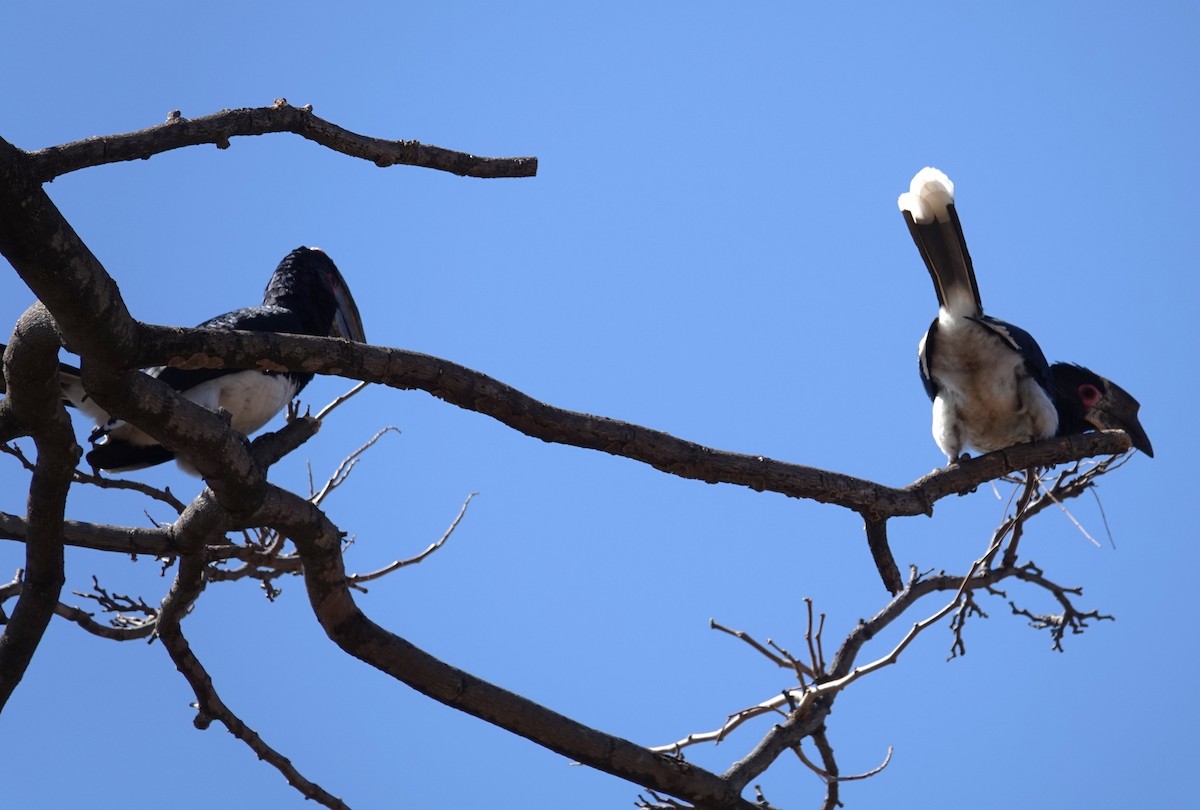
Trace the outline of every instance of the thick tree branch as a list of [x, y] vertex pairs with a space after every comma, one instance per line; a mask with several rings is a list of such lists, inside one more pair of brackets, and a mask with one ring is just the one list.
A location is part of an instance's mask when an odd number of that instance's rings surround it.
[[116, 284], [51, 201], [31, 174], [27, 156], [0, 137], [0, 251], [38, 298], [52, 314], [67, 347], [78, 353], [86, 349], [87, 357], [120, 366], [123, 358], [136, 352], [137, 328], [121, 297]]
[[726, 483], [839, 505], [862, 513], [868, 520], [930, 513], [937, 499], [966, 492], [986, 481], [1032, 466], [1049, 466], [1091, 456], [1120, 454], [1131, 447], [1127, 436], [1119, 431], [1060, 437], [1008, 448], [931, 472], [905, 488], [894, 488], [848, 475], [757, 456], [717, 450], [628, 422], [556, 408], [486, 375], [449, 361], [410, 351], [357, 344], [338, 339], [242, 332], [183, 329], [143, 325], [142, 352], [137, 359], [138, 366], [166, 364], [189, 368], [216, 366], [316, 372], [381, 383], [399, 389], [420, 389], [461, 408], [485, 414], [533, 438], [595, 450], [640, 461], [670, 474], [712, 483]]
[[18, 322], [2, 362], [8, 385], [7, 401], [13, 417], [34, 440], [38, 454], [29, 489], [25, 572], [20, 595], [0, 638], [0, 706], [1, 710], [24, 675], [58, 604], [58, 598], [65, 581], [62, 533], [67, 494], [79, 452], [69, 420], [62, 405], [57, 376], [59, 334], [47, 311], [39, 304], [30, 308]]
[[281, 100], [269, 107], [227, 110], [191, 120], [173, 114], [162, 124], [135, 132], [90, 138], [29, 153], [32, 176], [39, 182], [48, 182], [59, 176], [85, 168], [124, 161], [141, 160], [175, 149], [205, 144], [228, 148], [232, 137], [261, 135], [286, 132], [295, 134], [342, 154], [371, 161], [381, 167], [404, 165], [433, 169], [476, 178], [517, 178], [537, 175], [537, 157], [490, 158], [423, 144], [414, 140], [385, 140], [362, 135], [342, 128], [313, 114], [311, 107], [296, 108]]
[[[905, 488], [894, 488], [842, 474], [765, 458], [715, 450], [636, 424], [554, 408], [479, 372], [427, 355], [324, 338], [143, 326], [145, 337], [137, 342], [147, 349], [136, 358], [139, 365], [170, 364], [188, 367], [220, 365], [313, 371], [371, 380], [404, 389], [419, 388], [460, 407], [486, 414], [532, 437], [628, 457], [682, 477], [727, 483], [840, 505], [862, 512], [874, 539], [884, 539], [873, 552], [896, 584], [894, 559], [888, 566], [882, 520], [889, 517], [928, 513], [937, 499], [971, 490], [986, 481], [1032, 465], [1047, 466], [1099, 454], [1117, 454], [1130, 448], [1127, 435], [1117, 431], [1056, 438], [1003, 450], [934, 471]], [[129, 402], [128, 416], [170, 446], [189, 446], [189, 452], [212, 459], [211, 466], [228, 476], [228, 459], [246, 458], [220, 420], [141, 375], [128, 375], [126, 385], [103, 380], [99, 402], [111, 395]], [[241, 477], [234, 491], [246, 494], [252, 490]], [[255, 478], [250, 466], [239, 463], [236, 468]], [[175, 408], [182, 412], [172, 425]]]
[[[145, 554], [160, 557], [172, 556], [178, 552], [171, 534], [168, 530], [160, 528], [127, 527], [63, 520], [63, 542], [70, 546], [131, 555]], [[28, 520], [17, 516], [0, 512], [0, 539], [28, 542], [31, 530]]]

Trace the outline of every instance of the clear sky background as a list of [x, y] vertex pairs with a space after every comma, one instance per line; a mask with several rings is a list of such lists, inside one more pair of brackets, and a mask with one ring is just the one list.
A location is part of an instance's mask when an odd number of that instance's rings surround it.
[[[896, 749], [884, 774], [843, 788], [848, 808], [1185, 807], [1195, 801], [1194, 440], [1200, 202], [1197, 153], [1200, 14], [1195, 3], [641, 3], [201, 4], [40, 2], [6, 6], [0, 135], [26, 150], [154, 125], [175, 108], [190, 117], [286, 99], [357, 132], [498, 156], [537, 155], [536, 179], [478, 181], [404, 166], [382, 170], [288, 135], [244, 139], [66, 175], [47, 191], [118, 282], [135, 317], [185, 326], [257, 300], [276, 262], [300, 243], [326, 248], [350, 282], [372, 342], [437, 355], [489, 374], [551, 404], [640, 423], [691, 440], [904, 485], [941, 464], [916, 366], [916, 343], [936, 311], [934, 292], [894, 202], [916, 170], [934, 164], [951, 176], [988, 311], [1032, 331], [1051, 359], [1086, 363], [1138, 396], [1158, 458], [1137, 456], [1100, 486], [1114, 549], [1093, 498], [1071, 505], [1099, 549], [1056, 512], [1032, 523], [1021, 550], [1065, 584], [1085, 587], [1081, 605], [1116, 615], [1056, 652], [998, 597], [982, 601], [991, 618], [970, 622], [967, 657], [946, 663], [952, 636], [944, 623], [927, 631], [895, 665], [841, 695], [828, 727], [843, 772], [867, 771]], [[789, 678], [740, 643], [707, 629], [709, 618], [800, 649], [806, 596], [827, 614], [827, 647], [887, 602], [855, 516], [837, 508], [671, 477], [629, 460], [543, 443], [419, 393], [372, 388], [348, 404], [314, 441], [274, 470], [276, 482], [305, 490], [308, 459], [318, 479], [383, 425], [396, 425], [326, 508], [356, 539], [347, 564], [362, 572], [418, 551], [439, 536], [470, 492], [480, 493], [449, 545], [422, 565], [375, 583], [359, 602], [371, 617], [446, 661], [578, 719], [645, 744], [667, 743], [790, 686]], [[295, 578], [272, 605], [250, 583], [211, 585], [184, 626], [226, 702], [305, 773], [354, 807], [629, 807], [639, 790], [441, 706], [342, 654], [323, 636]], [[307, 807], [302, 798], [220, 727], [195, 731], [189, 689], [158, 645], [103, 642], [57, 619], [0, 721], [0, 802], [5, 808]], [[986, 488], [890, 526], [899, 563], [965, 572], [1003, 513], [1009, 490]], [[67, 591], [88, 589], [94, 572], [109, 589], [158, 601], [169, 583], [156, 564], [70, 550]], [[818, 807], [824, 787], [798, 763], [784, 759], [759, 782], [777, 807]], [[68, 508], [73, 519], [146, 525], [145, 502], [75, 490]], [[720, 771], [746, 753], [767, 726], [753, 725], [690, 758]], [[13, 273], [0, 276], [0, 327], [6, 333], [32, 297]], [[25, 474], [0, 457], [0, 510], [23, 514]], [[135, 476], [191, 497], [201, 484], [167, 465]], [[303, 400], [319, 407], [350, 386], [343, 380], [317, 380]], [[23, 547], [0, 542], [0, 577], [22, 565]], [[1009, 593], [1034, 611], [1054, 608], [1042, 594], [1012, 586]], [[864, 650], [864, 662], [889, 650], [903, 627]], [[931, 598], [912, 621], [942, 606]]]

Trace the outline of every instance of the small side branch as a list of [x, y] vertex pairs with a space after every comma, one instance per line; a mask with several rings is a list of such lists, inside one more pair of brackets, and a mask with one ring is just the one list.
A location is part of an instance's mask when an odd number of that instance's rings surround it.
[[832, 747], [828, 740], [825, 729], [821, 728], [812, 733], [812, 738], [821, 756], [822, 765], [818, 766], [807, 757], [799, 743], [795, 746], [794, 751], [801, 762], [825, 782], [827, 789], [826, 797], [821, 810], [830, 810], [842, 806], [839, 797], [839, 785], [843, 782], [866, 779], [877, 775], [887, 767], [893, 754], [893, 749], [890, 745], [881, 764], [866, 772], [845, 776], [840, 775]]
[[[109, 624], [114, 628], [122, 630], [141, 630], [147, 627], [152, 631], [156, 624], [159, 611], [139, 597], [135, 599], [127, 595], [111, 593], [99, 584], [97, 577], [93, 575], [93, 593], [75, 592], [77, 596], [95, 601], [103, 613], [113, 614]], [[79, 623], [77, 616], [65, 616]]]
[[[321, 490], [311, 494], [309, 499], [313, 504], [320, 505], [330, 493], [346, 481], [364, 453], [376, 444], [388, 432], [400, 433], [399, 428], [389, 425], [379, 430], [365, 443], [352, 452], [341, 461], [336, 469], [327, 479]], [[338, 402], [334, 403], [317, 416], [319, 422], [323, 417]]]
[[366, 382], [358, 382], [350, 389], [337, 397], [323, 408], [314, 418], [319, 422], [323, 422], [325, 418], [331, 414], [331, 412], [363, 390], [370, 384]]
[[[160, 489], [140, 482], [127, 479], [102, 477], [94, 474], [89, 474], [77, 469], [73, 477], [74, 482], [106, 489], [134, 491], [153, 499], [167, 504], [179, 514], [186, 507], [166, 488]], [[0, 444], [0, 452], [14, 457], [29, 472], [34, 472], [35, 465], [16, 444]]]
[[[710, 619], [710, 628], [730, 635], [746, 643], [780, 668], [791, 669], [808, 676], [810, 679], [815, 677], [813, 671], [801, 664], [789, 655], [785, 656], [756, 641], [752, 636], [744, 631], [732, 629]], [[767, 644], [775, 647], [774, 643], [768, 638]]]
[[192, 650], [181, 629], [180, 622], [203, 589], [205, 564], [201, 555], [188, 555], [181, 558], [179, 571], [162, 608], [159, 624], [159, 637], [179, 672], [184, 676], [196, 697], [198, 714], [193, 724], [203, 731], [216, 719], [235, 737], [247, 745], [257, 757], [277, 769], [292, 786], [308, 799], [335, 810], [349, 810], [343, 802], [303, 776], [288, 759], [265, 743], [255, 730], [246, 725], [220, 698], [209, 674]]
[[797, 690], [791, 690], [755, 705], [731, 714], [719, 728], [706, 732], [692, 733], [677, 741], [663, 745], [649, 747], [650, 752], [679, 756], [684, 749], [694, 745], [706, 743], [720, 743], [733, 731], [747, 721], [764, 714], [775, 713], [783, 717], [788, 717], [784, 708], [793, 702]]
[[1102, 614], [1097, 611], [1080, 611], [1074, 604], [1071, 597], [1082, 595], [1082, 588], [1077, 587], [1071, 588], [1062, 586], [1047, 579], [1039, 568], [1031, 562], [1012, 571], [1015, 577], [1049, 591], [1060, 605], [1063, 613], [1055, 614], [1035, 614], [1026, 609], [1020, 608], [1013, 601], [1009, 603], [1014, 614], [1026, 617], [1033, 628], [1049, 630], [1053, 641], [1053, 649], [1063, 653], [1062, 641], [1068, 629], [1074, 635], [1082, 634], [1092, 621], [1115, 620], [1112, 615]]
[[951, 646], [951, 651], [947, 661], [966, 654], [966, 647], [963, 635], [967, 620], [972, 616], [978, 616], [982, 618], [988, 618], [987, 614], [978, 604], [971, 589], [963, 592], [963, 597], [959, 606], [952, 617], [950, 625], [954, 640]]
[[1030, 468], [1025, 473], [1024, 485], [1016, 506], [1016, 514], [1012, 524], [1011, 538], [1002, 558], [1003, 567], [1012, 567], [1016, 565], [1019, 545], [1023, 532], [1025, 517], [1039, 490], [1040, 480], [1037, 468]]

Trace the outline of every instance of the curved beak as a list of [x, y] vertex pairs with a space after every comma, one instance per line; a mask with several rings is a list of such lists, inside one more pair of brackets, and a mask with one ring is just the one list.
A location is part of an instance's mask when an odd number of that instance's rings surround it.
[[357, 306], [347, 287], [343, 284], [334, 284], [334, 295], [336, 306], [332, 335], [361, 343], [367, 343], [364, 330]]
[[1108, 380], [1104, 380], [1106, 390], [1103, 396], [1093, 404], [1084, 417], [1087, 422], [1099, 429], [1121, 429], [1129, 435], [1133, 446], [1150, 457], [1154, 455], [1151, 443], [1137, 416], [1140, 406], [1139, 402], [1123, 389]]

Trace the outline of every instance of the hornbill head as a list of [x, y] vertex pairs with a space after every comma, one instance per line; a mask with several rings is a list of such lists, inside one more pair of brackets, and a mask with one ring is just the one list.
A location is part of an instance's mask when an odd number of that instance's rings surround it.
[[1138, 419], [1139, 403], [1126, 391], [1114, 383], [1079, 365], [1055, 362], [1050, 368], [1055, 381], [1059, 416], [1059, 435], [1087, 432], [1092, 429], [1120, 429], [1128, 434], [1134, 447], [1153, 458], [1152, 445]]
[[282, 306], [293, 311], [304, 321], [306, 334], [334, 336], [362, 343], [367, 342], [359, 311], [344, 279], [331, 259], [319, 248], [299, 247], [283, 259], [273, 275], [264, 295], [264, 305]]

